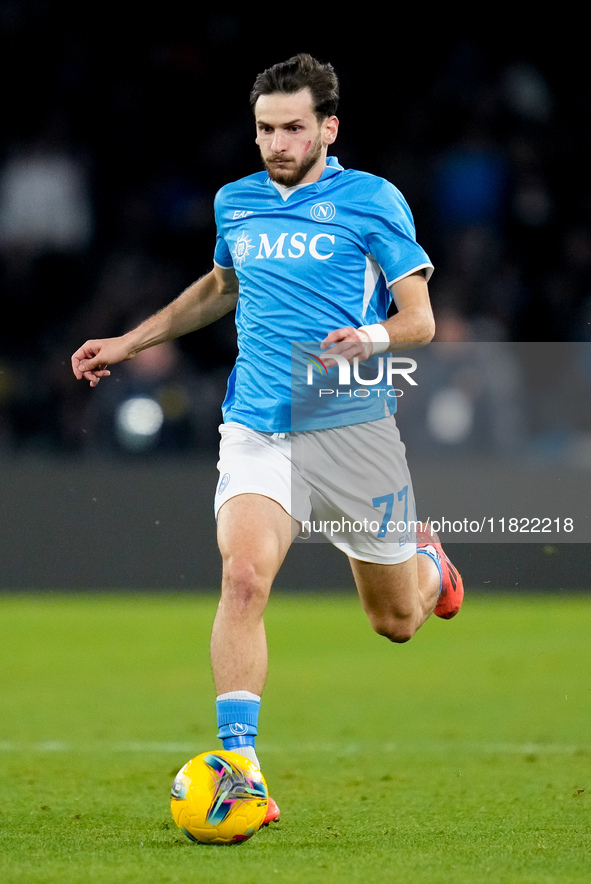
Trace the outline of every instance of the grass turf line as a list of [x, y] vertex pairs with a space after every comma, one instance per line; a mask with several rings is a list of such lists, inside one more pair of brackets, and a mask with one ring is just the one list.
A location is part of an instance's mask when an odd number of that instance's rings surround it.
[[460, 616], [448, 624], [432, 618], [409, 644], [395, 647], [372, 633], [355, 598], [337, 595], [289, 597], [285, 592], [272, 599], [266, 620], [272, 662], [261, 717], [260, 756], [273, 794], [282, 808], [282, 821], [239, 847], [217, 849], [190, 844], [175, 827], [167, 808], [172, 776], [190, 755], [217, 746], [207, 644], [216, 598], [199, 596], [5, 596], [0, 601], [4, 638], [0, 652], [0, 824], [3, 834], [0, 873], [2, 882], [215, 882], [237, 877], [243, 882], [359, 882], [364, 881], [461, 882], [580, 882], [588, 880], [591, 735], [587, 670], [591, 601], [585, 597], [469, 597]]

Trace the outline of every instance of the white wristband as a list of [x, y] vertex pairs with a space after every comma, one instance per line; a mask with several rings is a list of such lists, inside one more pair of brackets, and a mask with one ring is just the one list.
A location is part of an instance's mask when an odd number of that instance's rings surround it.
[[360, 332], [364, 333], [373, 346], [372, 355], [385, 352], [390, 349], [391, 342], [389, 334], [384, 325], [380, 323], [370, 325], [362, 326], [356, 330]]

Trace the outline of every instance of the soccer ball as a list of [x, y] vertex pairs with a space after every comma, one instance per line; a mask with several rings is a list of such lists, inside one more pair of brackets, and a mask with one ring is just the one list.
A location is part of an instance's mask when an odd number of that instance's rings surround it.
[[247, 840], [259, 830], [265, 818], [268, 805], [268, 790], [263, 774], [252, 761], [234, 752], [223, 750], [202, 753], [189, 761], [181, 768], [174, 780], [171, 791], [171, 811], [176, 824], [191, 841], [215, 844], [231, 844]]

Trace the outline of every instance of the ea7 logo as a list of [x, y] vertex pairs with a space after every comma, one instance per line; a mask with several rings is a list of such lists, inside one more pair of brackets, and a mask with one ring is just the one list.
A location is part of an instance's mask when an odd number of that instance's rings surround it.
[[323, 261], [333, 257], [334, 251], [330, 249], [335, 243], [335, 236], [327, 233], [316, 234], [309, 241], [306, 233], [302, 232], [294, 233], [287, 243], [288, 232], [279, 235], [275, 242], [271, 243], [267, 234], [260, 234], [260, 245], [256, 259], [283, 259], [287, 258], [298, 259], [304, 256], [306, 250], [313, 259]]

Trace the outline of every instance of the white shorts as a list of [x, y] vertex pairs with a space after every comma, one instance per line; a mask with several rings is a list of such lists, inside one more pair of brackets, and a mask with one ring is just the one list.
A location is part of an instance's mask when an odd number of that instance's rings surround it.
[[254, 493], [274, 499], [300, 524], [302, 537], [315, 541], [328, 541], [353, 559], [384, 564], [395, 564], [408, 560], [416, 551], [414, 524], [416, 517], [414, 495], [404, 447], [394, 417], [390, 416], [381, 420], [344, 427], [288, 434], [263, 433], [234, 422], [220, 425], [221, 440], [218, 467], [220, 476], [214, 502], [215, 516], [226, 501], [239, 494]]

